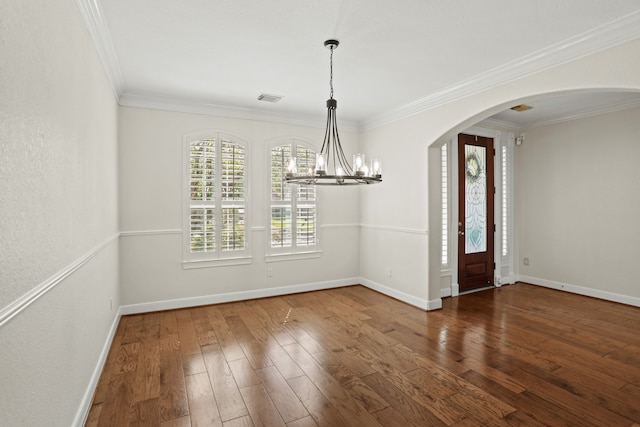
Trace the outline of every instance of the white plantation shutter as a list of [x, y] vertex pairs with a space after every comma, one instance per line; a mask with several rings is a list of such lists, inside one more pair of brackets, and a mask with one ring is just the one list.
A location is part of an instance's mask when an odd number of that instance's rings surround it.
[[241, 256], [246, 248], [246, 226], [245, 221], [247, 184], [246, 169], [246, 144], [224, 137], [217, 132], [215, 137], [192, 140], [188, 142], [188, 211], [186, 227], [188, 227], [188, 241], [186, 245], [186, 259], [212, 259]]
[[226, 140], [221, 140], [221, 189], [222, 225], [221, 229], [222, 251], [244, 250], [245, 246], [245, 158], [245, 150], [242, 145]]
[[291, 145], [275, 146], [271, 150], [270, 174], [271, 178], [271, 248], [292, 248], [292, 227], [291, 204], [291, 186], [285, 183], [284, 179], [291, 155]]
[[310, 206], [306, 205], [297, 208], [296, 223], [296, 242], [299, 247], [304, 246], [310, 246], [315, 245], [316, 231], [316, 213], [315, 206]]
[[[298, 168], [299, 171], [303, 170], [307, 170], [315, 166], [316, 161], [315, 158], [315, 152], [300, 145], [296, 145], [295, 155]], [[301, 203], [310, 202], [315, 204], [316, 192], [316, 187], [314, 186], [297, 185], [297, 201]]]
[[288, 248], [292, 247], [292, 224], [291, 209], [290, 207], [272, 206], [271, 211], [271, 248]]
[[448, 145], [444, 143], [441, 149], [441, 204], [442, 208], [441, 227], [441, 265], [447, 267], [449, 264], [449, 195], [449, 182], [448, 175], [449, 177], [448, 164]]
[[[316, 244], [316, 186], [306, 186], [298, 185], [296, 204], [296, 243], [298, 247], [308, 247]], [[315, 152], [301, 145], [296, 145], [296, 158], [298, 166], [306, 169], [315, 166]]]
[[509, 258], [510, 254], [509, 242], [511, 238], [510, 232], [511, 228], [510, 218], [512, 217], [511, 206], [511, 199], [510, 195], [512, 190], [509, 184], [512, 182], [512, 162], [511, 153], [506, 144], [501, 146], [501, 215], [502, 219], [501, 242], [501, 256], [506, 262]]
[[193, 141], [190, 145], [190, 172], [189, 179], [190, 197], [189, 228], [191, 252], [211, 252], [216, 250], [215, 237], [215, 178], [214, 174], [215, 166], [215, 139]]
[[270, 253], [293, 253], [314, 250], [318, 242], [317, 203], [316, 187], [312, 186], [295, 185], [287, 184], [284, 180], [290, 158], [295, 157], [298, 171], [303, 171], [315, 165], [315, 151], [303, 144], [293, 141], [289, 143], [272, 146], [270, 150], [270, 167], [271, 189], [270, 212]]
[[271, 183], [272, 195], [271, 200], [276, 201], [286, 201], [290, 200], [291, 194], [291, 186], [286, 184], [284, 178], [289, 161], [291, 157], [291, 145], [284, 145], [272, 148], [271, 153]]

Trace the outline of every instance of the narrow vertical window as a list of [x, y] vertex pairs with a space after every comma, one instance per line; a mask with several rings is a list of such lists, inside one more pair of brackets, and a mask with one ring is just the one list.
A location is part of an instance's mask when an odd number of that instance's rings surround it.
[[447, 144], [444, 144], [441, 148], [441, 194], [442, 216], [442, 225], [441, 230], [442, 234], [441, 249], [441, 259], [442, 265], [448, 265], [448, 244], [449, 222], [448, 191], [449, 191], [448, 174], [448, 157]]
[[502, 184], [501, 193], [502, 198], [501, 205], [502, 224], [501, 249], [501, 254], [503, 258], [509, 255], [508, 249], [509, 231], [508, 233], [509, 225], [509, 190], [508, 183], [510, 178], [509, 173], [509, 163], [508, 150], [506, 145], [501, 146], [501, 180]]
[[215, 136], [190, 140], [187, 143], [188, 162], [187, 180], [188, 186], [185, 243], [185, 261], [212, 260], [223, 258], [232, 258], [242, 256], [246, 248], [246, 225], [245, 221], [247, 181], [246, 176], [246, 144], [226, 137], [216, 132]]
[[271, 185], [270, 212], [270, 250], [271, 254], [306, 252], [314, 250], [318, 242], [317, 199], [317, 191], [315, 186], [294, 185], [288, 184], [284, 180], [288, 164], [291, 158], [295, 158], [299, 170], [315, 166], [315, 151], [307, 146], [292, 140], [292, 143], [271, 146], [269, 160]]

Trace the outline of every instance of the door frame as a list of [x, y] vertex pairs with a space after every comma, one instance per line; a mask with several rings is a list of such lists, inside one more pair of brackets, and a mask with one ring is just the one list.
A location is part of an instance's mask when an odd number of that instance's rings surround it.
[[[461, 132], [458, 136], [458, 177], [459, 181], [457, 190], [459, 215], [457, 219], [458, 231], [458, 275], [460, 290], [465, 292], [493, 286], [496, 281], [495, 247], [497, 230], [495, 217], [497, 204], [495, 204], [496, 191], [495, 156], [494, 139]], [[466, 160], [462, 153], [468, 147], [483, 147], [486, 179], [484, 186], [485, 197], [484, 202], [486, 208], [485, 215], [485, 241], [486, 249], [467, 253], [466, 246], [468, 235], [471, 231], [468, 227], [466, 210], [469, 206], [468, 202], [469, 190], [466, 185], [467, 180], [466, 176], [467, 169]], [[479, 269], [481, 264], [483, 266], [481, 274], [478, 270], [474, 273], [467, 272], [467, 268]], [[465, 276], [465, 288], [462, 290], [463, 278]]]
[[[460, 292], [458, 273], [458, 229], [457, 225], [459, 213], [458, 186], [459, 181], [458, 176], [458, 133], [470, 134], [493, 139], [493, 145], [496, 150], [501, 146], [502, 138], [506, 136], [501, 131], [473, 126], [454, 134], [449, 142], [450, 146], [450, 157], [449, 162], [450, 173], [449, 175], [451, 184], [449, 191], [450, 208], [449, 235], [451, 281], [452, 285], [451, 296], [458, 296]], [[494, 184], [496, 188], [496, 193], [494, 199], [494, 205], [496, 232], [494, 235], [494, 261], [496, 266], [494, 272], [494, 278], [501, 269], [500, 244], [496, 243], [500, 241], [500, 233], [502, 221], [501, 215], [499, 215], [501, 195], [499, 182], [501, 182], [500, 175], [499, 155], [493, 156], [494, 168]], [[498, 280], [494, 280], [494, 286], [498, 287], [502, 286]]]

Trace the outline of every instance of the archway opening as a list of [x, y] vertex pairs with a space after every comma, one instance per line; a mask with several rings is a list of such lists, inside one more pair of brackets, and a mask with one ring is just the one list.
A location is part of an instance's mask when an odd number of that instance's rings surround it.
[[[446, 289], [446, 283], [443, 279], [442, 251], [443, 233], [442, 160], [442, 146], [449, 144], [459, 133], [482, 130], [486, 132], [496, 132], [504, 138], [517, 138], [523, 130], [538, 126], [549, 126], [555, 123], [603, 114], [608, 112], [640, 106], [640, 91], [626, 89], [586, 89], [546, 93], [531, 96], [515, 97], [511, 100], [489, 108], [472, 116], [456, 125], [430, 145], [428, 150], [429, 164], [429, 199], [428, 203], [429, 215], [429, 290], [430, 300], [456, 293], [456, 273], [451, 274], [450, 288]], [[545, 116], [536, 123], [502, 123], [498, 120], [491, 120], [496, 117], [504, 117], [504, 112], [514, 106], [522, 104], [553, 104], [553, 100], [566, 102], [575, 99], [576, 104], [572, 111], [566, 109], [554, 117]], [[597, 105], [589, 110], [582, 100], [586, 97], [619, 100], [608, 105]], [[458, 201], [455, 192], [450, 192], [448, 229], [444, 230], [451, 239], [453, 219], [451, 205]], [[448, 269], [454, 273], [457, 266], [454, 254], [450, 253], [451, 264]], [[457, 169], [454, 163], [448, 163], [452, 169], [449, 176], [453, 176]], [[514, 251], [519, 242], [514, 239], [512, 244]], [[519, 278], [519, 272], [516, 267], [514, 277]], [[512, 214], [517, 217], [517, 211]]]

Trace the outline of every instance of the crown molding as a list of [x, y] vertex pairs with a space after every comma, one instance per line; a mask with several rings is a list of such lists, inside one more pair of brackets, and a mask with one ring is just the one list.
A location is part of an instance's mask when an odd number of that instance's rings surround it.
[[75, 0], [77, 6], [87, 29], [90, 35], [104, 70], [117, 100], [124, 90], [124, 81], [119, 64], [108, 28], [98, 0]]
[[[374, 128], [501, 85], [524, 77], [636, 39], [640, 37], [640, 10], [618, 19], [482, 73], [406, 104], [397, 107], [360, 122], [348, 121], [341, 121], [341, 127], [348, 131], [355, 132]], [[75, 0], [90, 35], [119, 105], [168, 111], [202, 114], [224, 117], [282, 123], [318, 128], [324, 128], [323, 120], [306, 115], [280, 113], [212, 104], [203, 101], [158, 95], [126, 92], [124, 81], [106, 22], [98, 0]]]
[[482, 73], [407, 104], [382, 113], [360, 123], [362, 130], [375, 128], [465, 97], [490, 89], [535, 73], [540, 72], [633, 40], [640, 37], [640, 10], [618, 19], [567, 39], [563, 41]]
[[[200, 114], [231, 118], [289, 124], [323, 129], [326, 124], [323, 117], [297, 114], [288, 114], [238, 107], [233, 107], [208, 103], [204, 101], [157, 95], [126, 92], [119, 97], [119, 104], [123, 106], [152, 109], [164, 111]], [[348, 121], [341, 121], [341, 129], [354, 132], [359, 130], [357, 123]]]

